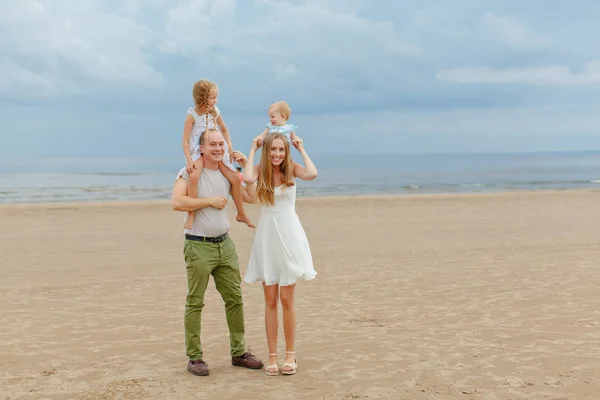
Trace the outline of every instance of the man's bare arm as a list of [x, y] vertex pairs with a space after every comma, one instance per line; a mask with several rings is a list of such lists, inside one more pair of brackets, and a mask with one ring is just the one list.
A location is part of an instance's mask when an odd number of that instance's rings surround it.
[[187, 196], [187, 183], [185, 179], [179, 178], [175, 183], [172, 192], [172, 206], [173, 210], [178, 211], [189, 212], [199, 210], [208, 207], [213, 207], [219, 209], [223, 209], [227, 203], [227, 199], [224, 197], [213, 197], [195, 198]]

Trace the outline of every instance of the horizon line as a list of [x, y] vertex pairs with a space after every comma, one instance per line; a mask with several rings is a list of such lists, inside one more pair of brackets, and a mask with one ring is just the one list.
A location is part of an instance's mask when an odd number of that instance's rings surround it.
[[[375, 155], [398, 156], [425, 155], [478, 155], [507, 154], [546, 154], [569, 153], [600, 153], [600, 149], [592, 150], [526, 150], [504, 151], [461, 151], [439, 152], [399, 152], [395, 153], [387, 152], [378, 152], [380, 153], [370, 152], [326, 153], [313, 152], [313, 156], [377, 156]], [[97, 159], [169, 159], [179, 157], [167, 155], [159, 156], [159, 155], [140, 157], [133, 157], [122, 155], [72, 156], [53, 157], [46, 157], [36, 158], [39, 160], [74, 160]], [[3, 161], [12, 161], [29, 159], [29, 157], [3, 157]]]

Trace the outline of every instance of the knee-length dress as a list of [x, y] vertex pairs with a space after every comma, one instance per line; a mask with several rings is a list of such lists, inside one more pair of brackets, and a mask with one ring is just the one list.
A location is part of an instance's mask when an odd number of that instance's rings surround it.
[[244, 281], [249, 283], [258, 282], [263, 282], [267, 285], [279, 284], [281, 286], [287, 286], [295, 284], [299, 280], [311, 280], [318, 274], [314, 270], [311, 252], [307, 237], [295, 210], [296, 194], [296, 185], [287, 187], [282, 185], [275, 188], [274, 197], [275, 205], [262, 205], [260, 218], [256, 230], [252, 249]]

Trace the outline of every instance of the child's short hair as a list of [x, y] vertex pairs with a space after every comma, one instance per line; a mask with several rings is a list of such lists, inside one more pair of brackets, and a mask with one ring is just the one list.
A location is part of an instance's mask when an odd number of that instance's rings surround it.
[[279, 112], [284, 118], [286, 121], [290, 118], [291, 114], [291, 109], [286, 101], [278, 101], [269, 106], [268, 110], [275, 110]]

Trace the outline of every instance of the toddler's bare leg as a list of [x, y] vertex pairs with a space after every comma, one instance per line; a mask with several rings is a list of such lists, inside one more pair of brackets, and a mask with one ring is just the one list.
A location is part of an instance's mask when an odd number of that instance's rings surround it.
[[242, 190], [242, 185], [239, 178], [238, 174], [230, 169], [222, 162], [219, 165], [220, 171], [224, 174], [232, 186], [232, 195], [237, 211], [236, 221], [246, 223], [250, 228], [255, 228], [255, 225], [251, 222], [250, 218], [246, 214], [244, 208]]
[[[198, 189], [198, 184], [202, 170], [203, 166], [203, 158], [201, 157], [194, 162], [195, 170], [189, 175], [187, 183], [187, 195], [195, 198], [197, 197]], [[195, 218], [195, 212], [188, 212], [188, 216], [186, 221], [184, 225], [184, 229], [191, 229]]]

